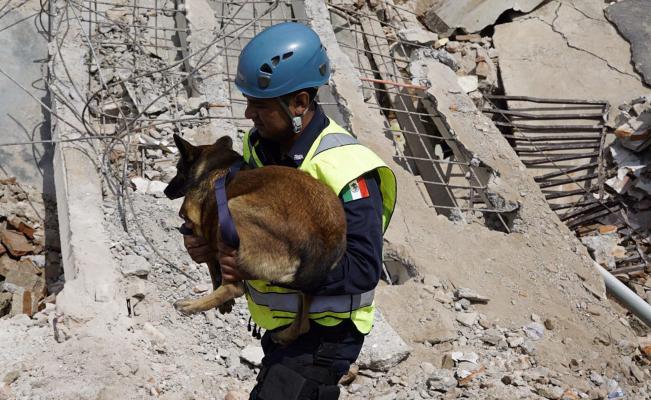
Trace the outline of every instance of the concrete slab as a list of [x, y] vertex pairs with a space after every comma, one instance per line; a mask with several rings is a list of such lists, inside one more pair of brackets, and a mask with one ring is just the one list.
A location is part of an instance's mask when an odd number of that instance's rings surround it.
[[446, 36], [457, 28], [461, 28], [468, 32], [478, 32], [487, 26], [493, 24], [501, 14], [508, 10], [512, 9], [516, 11], [529, 12], [544, 1], [542, 0], [459, 0], [451, 1], [443, 0], [433, 1], [433, 3], [425, 14], [423, 19], [428, 28], [435, 32], [442, 34]]
[[620, 49], [627, 49], [627, 44], [604, 18], [591, 9], [595, 6], [584, 0], [576, 0], [571, 3], [554, 1], [526, 17], [507, 24], [495, 26], [494, 44], [498, 51], [504, 89], [507, 95], [524, 95], [551, 98], [571, 98], [591, 100], [605, 99], [615, 106], [648, 92], [640, 78], [627, 63], [629, 55]]
[[357, 362], [361, 368], [370, 369], [376, 371], [387, 371], [408, 357], [411, 351], [409, 347], [384, 318], [378, 310], [375, 317], [374, 327], [370, 334], [365, 338], [364, 345]]
[[[53, 156], [51, 146], [44, 146], [40, 144], [2, 147], [2, 143], [38, 141], [50, 139], [48, 118], [44, 114], [40, 104], [7, 77], [0, 75], [0, 124], [3, 128], [0, 140], [0, 175], [16, 176], [19, 182], [31, 185], [48, 193], [53, 193], [51, 161]], [[27, 2], [9, 2], [0, 19], [0, 58], [3, 70], [36, 97], [47, 104], [47, 92], [44, 87], [42, 65], [47, 59], [47, 43], [38, 28], [39, 1], [31, 0]]]
[[[103, 201], [102, 185], [97, 160], [101, 159], [95, 144], [87, 141], [73, 141], [58, 144], [55, 149], [53, 163], [61, 244], [62, 259], [66, 282], [64, 288], [57, 296], [57, 311], [78, 322], [94, 320], [100, 326], [117, 321], [119, 316], [127, 317], [123, 301], [119, 299], [119, 267], [114, 261], [108, 246], [109, 241], [102, 223], [104, 215], [101, 205]], [[61, 44], [60, 55], [57, 51], [50, 65], [51, 73], [58, 77], [57, 84], [51, 88], [57, 92], [57, 99], [67, 99], [68, 105], [58, 101], [53, 105], [58, 115], [69, 124], [56, 121], [52, 133], [54, 140], [79, 138], [85, 130], [71, 109], [81, 110], [84, 106], [84, 99], [73, 95], [74, 91], [62, 93], [60, 88], [78, 88], [84, 91], [89, 83], [85, 62], [89, 50], [81, 43], [83, 35], [78, 24], [71, 23], [65, 33], [77, 40], [66, 40], [58, 35], [53, 39]], [[65, 17], [57, 14], [57, 19]]]
[[608, 19], [614, 24], [622, 35], [630, 42], [633, 60], [635, 68], [643, 77], [647, 85], [651, 85], [651, 24], [648, 23], [651, 16], [651, 2], [644, 0], [624, 0], [616, 3], [608, 7], [605, 14]]

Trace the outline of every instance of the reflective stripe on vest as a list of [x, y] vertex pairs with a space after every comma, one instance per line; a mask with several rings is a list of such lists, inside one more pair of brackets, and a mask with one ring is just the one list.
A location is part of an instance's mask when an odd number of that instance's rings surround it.
[[[310, 314], [330, 312], [337, 313], [349, 313], [356, 309], [372, 305], [374, 297], [374, 290], [356, 295], [314, 296], [309, 311]], [[258, 305], [267, 306], [270, 310], [297, 313], [299, 304], [299, 294], [295, 292], [289, 293], [260, 292], [246, 280], [247, 292], [253, 301]]]
[[327, 150], [337, 147], [353, 144], [359, 144], [356, 138], [348, 134], [344, 133], [332, 133], [323, 137], [319, 144], [319, 145], [312, 156], [313, 157]]
[[[383, 230], [387, 228], [395, 206], [396, 198], [396, 180], [394, 174], [379, 157], [369, 149], [359, 143], [355, 138], [331, 119], [329, 124], [321, 133], [306, 155], [302, 163], [298, 169], [303, 171], [330, 187], [338, 195], [353, 180], [371, 171], [377, 171], [380, 178], [380, 189], [383, 199]], [[296, 291], [272, 285], [265, 281], [253, 280], [246, 282], [247, 291], [246, 296], [251, 316], [257, 325], [269, 330], [290, 324], [294, 318], [298, 303], [298, 295]], [[357, 296], [318, 296], [310, 308], [309, 318], [323, 326], [334, 326], [346, 319], [351, 319], [359, 331], [365, 334], [371, 331], [375, 312], [373, 300], [374, 290]], [[255, 144], [250, 141], [251, 132], [247, 132], [244, 137], [243, 157], [252, 168], [264, 166], [255, 152]]]

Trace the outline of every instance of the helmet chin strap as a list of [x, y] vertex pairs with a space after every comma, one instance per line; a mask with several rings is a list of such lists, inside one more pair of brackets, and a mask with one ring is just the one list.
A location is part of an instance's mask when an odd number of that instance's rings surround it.
[[294, 133], [297, 134], [301, 132], [303, 127], [302, 119], [305, 114], [308, 110], [309, 106], [305, 109], [303, 113], [297, 116], [292, 115], [291, 111], [289, 110], [288, 105], [280, 98], [276, 98], [289, 117], [292, 123], [292, 128]]

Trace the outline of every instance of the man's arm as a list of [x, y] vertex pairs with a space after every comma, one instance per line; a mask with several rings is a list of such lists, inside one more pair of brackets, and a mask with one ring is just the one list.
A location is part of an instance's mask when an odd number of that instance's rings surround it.
[[343, 194], [340, 194], [346, 216], [347, 226], [347, 247], [344, 255], [337, 266], [331, 271], [322, 287], [314, 294], [323, 295], [358, 294], [374, 289], [379, 281], [382, 269], [382, 247], [383, 241], [382, 218], [383, 210], [381, 193], [379, 189], [379, 178], [376, 171], [363, 176], [368, 192], [368, 197], [346, 201]]

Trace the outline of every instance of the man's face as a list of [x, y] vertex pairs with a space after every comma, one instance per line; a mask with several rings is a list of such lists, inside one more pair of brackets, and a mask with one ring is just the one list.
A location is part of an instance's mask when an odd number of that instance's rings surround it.
[[247, 97], [247, 107], [245, 111], [245, 117], [252, 120], [255, 127], [263, 138], [278, 141], [282, 141], [287, 139], [293, 135], [288, 116], [277, 99], [263, 99]]

